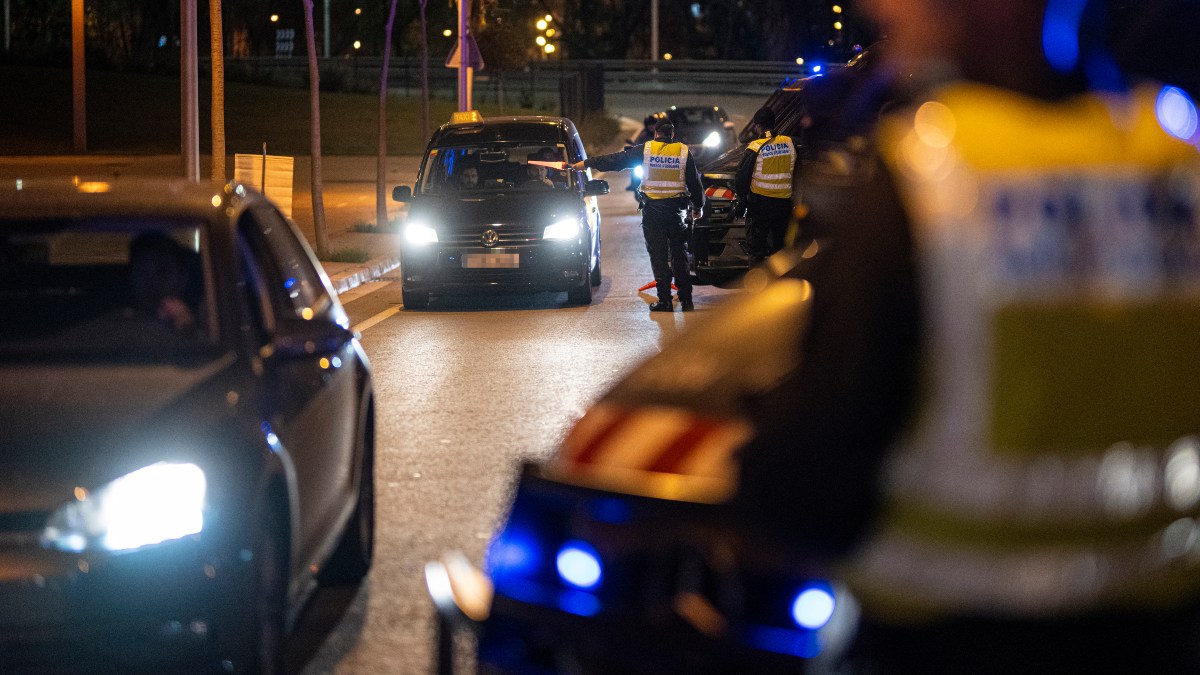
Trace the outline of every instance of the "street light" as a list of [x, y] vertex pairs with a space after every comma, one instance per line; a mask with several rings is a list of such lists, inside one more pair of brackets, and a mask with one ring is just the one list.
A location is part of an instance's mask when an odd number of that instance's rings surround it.
[[548, 27], [548, 22], [544, 19], [539, 19], [536, 24], [538, 30], [544, 30]]
[[451, 29], [445, 29], [442, 31], [442, 35], [447, 38], [452, 36], [453, 33]]
[[270, 22], [275, 23], [273, 22], [278, 22], [279, 17], [277, 14], [274, 14], [270, 15]]
[[549, 43], [544, 45], [544, 50], [547, 55], [552, 54], [555, 50], [555, 46]]
[[540, 46], [544, 46], [548, 43], [547, 42], [546, 38], [540, 35], [536, 37], [535, 42]]

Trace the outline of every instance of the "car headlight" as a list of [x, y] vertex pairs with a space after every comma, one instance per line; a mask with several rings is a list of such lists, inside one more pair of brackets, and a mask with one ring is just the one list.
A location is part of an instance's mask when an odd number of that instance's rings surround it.
[[705, 137], [702, 143], [703, 147], [712, 148], [719, 146], [721, 142], [721, 137], [718, 131], [714, 131]]
[[636, 178], [641, 179], [644, 177], [644, 169], [642, 165], [639, 165], [633, 168], [633, 174]]
[[80, 487], [76, 491], [77, 499], [57, 509], [50, 517], [42, 533], [42, 541], [45, 546], [77, 552], [93, 548], [112, 551], [130, 550], [199, 533], [203, 527], [203, 514], [206, 490], [205, 473], [192, 463], [157, 463], [122, 476], [89, 493]]
[[406, 225], [404, 236], [406, 243], [417, 245], [425, 245], [439, 242], [437, 233], [431, 226], [419, 221], [410, 222]]
[[560, 220], [545, 228], [543, 236], [545, 240], [572, 240], [578, 237], [580, 229], [580, 224], [577, 218]]

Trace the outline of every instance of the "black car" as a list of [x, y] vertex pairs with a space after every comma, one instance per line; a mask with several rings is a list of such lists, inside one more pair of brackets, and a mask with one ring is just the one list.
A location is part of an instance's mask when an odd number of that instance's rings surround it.
[[279, 671], [281, 643], [314, 583], [357, 583], [369, 571], [374, 541], [374, 400], [369, 366], [341, 305], [302, 237], [267, 199], [239, 185], [81, 181], [40, 186], [18, 180], [0, 189], [0, 380], [0, 620], [0, 672]]
[[[442, 622], [441, 671], [453, 669], [451, 634], [468, 625], [476, 635], [481, 672], [679, 673], [683, 674], [832, 672], [857, 626], [857, 602], [812, 554], [767, 532], [749, 529], [729, 506], [737, 491], [743, 450], [758, 433], [750, 414], [760, 396], [782, 385], [797, 366], [799, 350], [813, 296], [807, 283], [788, 274], [769, 283], [774, 273], [767, 268], [754, 270], [764, 288], [727, 301], [716, 321], [688, 328], [659, 353], [640, 365], [591, 407], [548, 461], [523, 466], [510, 512], [489, 545], [482, 570], [455, 553], [426, 565], [426, 581]], [[793, 271], [805, 258], [800, 249], [785, 249], [770, 268]]]
[[[886, 43], [881, 42], [862, 51], [843, 67], [831, 68], [828, 74], [786, 80], [762, 105], [775, 111], [777, 122], [775, 132], [793, 137], [801, 163], [828, 148], [869, 132], [882, 109], [892, 98], [892, 73], [876, 67]], [[746, 222], [733, 193], [735, 174], [748, 143], [752, 141], [747, 124], [738, 134], [736, 143], [700, 167], [708, 205], [701, 220], [696, 223], [689, 244], [692, 271], [698, 283], [719, 285], [741, 277], [750, 266], [745, 240]]]
[[601, 283], [601, 220], [595, 196], [608, 193], [608, 182], [588, 179], [589, 173], [572, 171], [567, 165], [587, 158], [574, 124], [566, 118], [534, 116], [483, 119], [476, 114], [440, 127], [430, 139], [414, 189], [399, 185], [392, 193], [395, 200], [410, 203], [401, 253], [403, 303], [407, 309], [425, 308], [431, 295], [492, 289], [567, 292], [570, 303], [590, 304], [593, 288]]
[[661, 114], [675, 126], [675, 136], [677, 140], [689, 145], [689, 149], [696, 161], [703, 163], [716, 157], [737, 144], [735, 125], [721, 106], [672, 106]]

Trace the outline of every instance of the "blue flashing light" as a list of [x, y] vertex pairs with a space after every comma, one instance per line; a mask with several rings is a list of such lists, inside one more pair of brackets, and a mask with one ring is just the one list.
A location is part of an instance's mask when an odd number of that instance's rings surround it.
[[822, 72], [822, 66], [818, 64], [819, 65], [816, 65], [812, 66], [812, 71], [814, 74], [818, 74]]
[[284, 288], [290, 290], [295, 284], [297, 279], [293, 278], [288, 278], [284, 283]]
[[836, 606], [835, 598], [831, 588], [824, 583], [808, 584], [799, 591], [792, 602], [791, 611], [792, 618], [799, 627], [810, 630], [816, 630], [827, 624], [832, 617]]
[[533, 533], [521, 528], [508, 527], [494, 541], [487, 555], [487, 571], [499, 585], [510, 579], [524, 579], [534, 575], [538, 569], [542, 555], [538, 539]]
[[1080, 54], [1079, 31], [1087, 0], [1050, 0], [1045, 11], [1042, 33], [1042, 41], [1043, 51], [1048, 62], [1056, 70], [1063, 73], [1074, 72], [1079, 62]]
[[1186, 93], [1177, 87], [1166, 86], [1159, 93], [1156, 104], [1156, 115], [1159, 123], [1166, 132], [1181, 139], [1190, 140], [1196, 134], [1200, 121], [1196, 105]]
[[598, 555], [593, 547], [584, 542], [576, 540], [567, 542], [559, 551], [556, 557], [556, 565], [559, 576], [566, 584], [582, 590], [589, 590], [597, 587], [602, 579], [602, 566]]

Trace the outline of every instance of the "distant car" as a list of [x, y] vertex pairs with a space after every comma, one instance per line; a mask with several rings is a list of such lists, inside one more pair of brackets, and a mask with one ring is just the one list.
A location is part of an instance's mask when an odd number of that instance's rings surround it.
[[302, 237], [268, 200], [244, 187], [162, 182], [27, 183], [19, 180], [0, 190], [0, 430], [0, 672], [191, 672], [279, 672], [280, 646], [314, 583], [356, 583], [369, 572], [374, 542], [374, 403], [370, 368], [340, 303]]
[[[688, 329], [593, 404], [549, 461], [523, 466], [511, 510], [488, 547], [482, 570], [457, 553], [426, 565], [426, 582], [441, 617], [441, 672], [453, 668], [452, 633], [469, 626], [476, 635], [480, 672], [679, 673], [683, 674], [831, 672], [857, 627], [857, 602], [841, 585], [830, 580], [809, 551], [745, 527], [727, 506], [736, 493], [742, 452], [756, 432], [747, 409], [784, 382], [796, 366], [811, 297], [805, 282], [787, 275], [762, 290], [727, 301], [714, 321]], [[777, 269], [795, 269], [804, 258], [800, 250], [782, 251]]]
[[601, 283], [601, 219], [596, 197], [608, 193], [608, 182], [588, 179], [590, 172], [575, 172], [565, 166], [587, 157], [574, 123], [565, 118], [533, 116], [483, 119], [476, 114], [439, 127], [428, 144], [415, 187], [397, 186], [393, 191], [394, 200], [410, 203], [401, 251], [402, 291], [405, 308], [416, 309], [427, 307], [431, 296], [446, 293], [473, 293], [489, 290], [567, 292], [569, 302], [590, 304], [593, 288]]
[[696, 161], [703, 163], [721, 154], [737, 144], [735, 125], [721, 106], [673, 106], [662, 112], [675, 128], [676, 140], [686, 143]]

